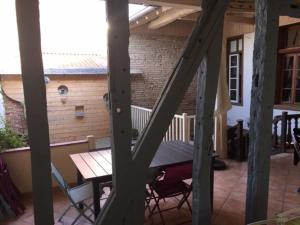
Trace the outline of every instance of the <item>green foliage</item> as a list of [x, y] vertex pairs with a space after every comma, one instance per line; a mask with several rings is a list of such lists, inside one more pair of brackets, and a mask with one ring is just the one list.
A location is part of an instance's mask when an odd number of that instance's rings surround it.
[[5, 126], [2, 128], [0, 128], [0, 151], [7, 149], [14, 148], [22, 147], [27, 146], [26, 138], [25, 135], [20, 135], [13, 131], [6, 123]]

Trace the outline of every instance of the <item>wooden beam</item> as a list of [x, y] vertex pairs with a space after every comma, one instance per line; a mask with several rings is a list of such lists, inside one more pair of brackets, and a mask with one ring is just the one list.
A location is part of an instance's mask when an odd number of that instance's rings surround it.
[[[129, 44], [128, 0], [110, 0], [106, 1], [107, 13], [107, 19], [110, 28], [108, 32], [108, 64], [109, 88], [110, 110], [110, 116], [112, 147], [113, 184], [113, 191], [106, 205], [97, 219], [96, 224], [135, 225], [143, 223], [145, 186], [138, 191], [134, 191], [133, 187], [135, 180], [139, 178], [134, 176], [134, 172], [132, 160], [131, 147], [131, 106], [130, 71], [130, 65], [128, 48]], [[135, 199], [140, 205], [134, 203]], [[142, 176], [139, 180], [143, 180]], [[131, 196], [127, 195], [131, 192]]]
[[32, 177], [33, 193], [34, 217], [34, 223], [38, 225], [54, 225], [53, 214], [52, 185], [50, 161], [50, 151], [48, 125], [47, 112], [46, 92], [45, 85], [41, 49], [40, 29], [39, 18], [39, 0], [30, 0], [26, 1], [20, 0], [16, 0], [16, 8], [18, 32], [22, 74], [26, 112], [29, 139], [31, 154]]
[[296, 18], [300, 18], [300, 1], [298, 0], [280, 0], [281, 4], [280, 9], [280, 15], [283, 16], [288, 16]]
[[[245, 13], [239, 13], [229, 12], [231, 13], [226, 13], [225, 21], [226, 19], [228, 22], [241, 23], [251, 24], [251, 25], [255, 24], [255, 17], [253, 13], [249, 14]], [[199, 16], [201, 12], [195, 12], [197, 13], [190, 14], [184, 17], [181, 17], [180, 20], [195, 21], [196, 21]]]
[[171, 7], [165, 8], [167, 7], [162, 7], [155, 9], [149, 13], [131, 21], [130, 24], [130, 29], [133, 29], [139, 27], [148, 23], [156, 19], [160, 16], [165, 14], [170, 8]]
[[211, 185], [210, 181], [211, 173], [212, 147], [213, 149], [212, 139], [214, 123], [214, 112], [217, 90], [218, 80], [220, 68], [223, 34], [223, 19], [218, 24], [218, 31], [209, 47], [206, 59], [202, 63], [199, 70], [197, 86], [196, 123], [196, 130], [194, 147], [193, 180], [193, 224], [211, 225], [212, 208], [211, 201]]
[[253, 25], [255, 24], [255, 17], [248, 17], [232, 16], [226, 16], [225, 20], [228, 22], [237, 23], [241, 23]]
[[[95, 224], [108, 225], [139, 225], [143, 223], [144, 215], [145, 184], [149, 166], [159, 145], [162, 140], [174, 114], [195, 74], [215, 35], [219, 29], [218, 25], [222, 20], [228, 1], [218, 1], [216, 0], [208, 6], [202, 18], [196, 26], [194, 31], [189, 39], [188, 43], [172, 74], [167, 82], [159, 100], [144, 131], [135, 146], [133, 159], [132, 163], [127, 164], [130, 167], [130, 175], [124, 172], [126, 180], [122, 186], [124, 190], [117, 193], [114, 188], [112, 193]], [[108, 11], [108, 18], [113, 15], [119, 17], [120, 21], [113, 24], [110, 21], [110, 28], [115, 24], [116, 27], [127, 25], [120, 22], [125, 20], [123, 0], [110, 0], [107, 8], [111, 8], [112, 12]], [[111, 38], [118, 40], [121, 31], [111, 34]], [[124, 86], [120, 85], [115, 91], [123, 91]], [[121, 142], [125, 143], [126, 140], [123, 135]], [[119, 45], [110, 45], [117, 49]], [[115, 62], [118, 62], [118, 57], [116, 56]], [[123, 130], [127, 132], [126, 126]], [[128, 156], [125, 155], [125, 162]], [[123, 126], [121, 121], [119, 126]], [[123, 162], [124, 167], [127, 163]], [[120, 152], [118, 157], [122, 156]], [[124, 200], [120, 202], [120, 198]]]
[[255, 7], [254, 0], [231, 0], [229, 6], [228, 11], [235, 12], [253, 12], [255, 11]]
[[186, 47], [172, 73], [167, 81], [165, 86], [158, 100], [155, 105], [153, 112], [140, 138], [136, 144], [134, 150], [134, 161], [138, 168], [148, 168], [155, 153], [170, 123], [172, 118], [176, 111], [182, 99], [200, 64], [200, 63], [207, 52], [208, 48], [219, 28], [219, 23], [222, 19], [227, 6], [228, 1], [210, 1], [212, 2], [207, 9], [203, 10], [203, 15], [196, 25], [194, 30], [190, 37]]
[[246, 211], [246, 224], [266, 219], [267, 215], [268, 203], [269, 177], [272, 128], [272, 120], [276, 81], [276, 68], [278, 37], [279, 18], [280, 2], [271, 0], [256, 0], [256, 27], [253, 58], [253, 71], [251, 99], [250, 120], [250, 142], [248, 162], [248, 175], [247, 188]]
[[202, 0], [162, 0], [129, 0], [130, 3], [136, 4], [140, 4], [156, 6], [162, 6], [178, 8], [185, 9], [190, 9], [201, 10], [201, 7], [200, 7]]
[[185, 16], [196, 12], [198, 10], [192, 9], [178, 9], [174, 8], [167, 11], [167, 12], [151, 22], [150, 23], [148, 26], [149, 29], [158, 29], [171, 23], [177, 20], [177, 19]]

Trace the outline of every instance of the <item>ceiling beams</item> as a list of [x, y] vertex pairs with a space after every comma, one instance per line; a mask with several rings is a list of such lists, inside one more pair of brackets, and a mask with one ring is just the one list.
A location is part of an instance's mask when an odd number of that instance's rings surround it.
[[298, 18], [300, 18], [300, 0], [281, 0], [281, 8], [280, 6], [281, 11], [280, 14], [284, 16], [288, 16]]
[[149, 5], [156, 6], [164, 6], [188, 9], [196, 9], [201, 10], [201, 4], [202, 0], [129, 0], [130, 3], [139, 4]]
[[151, 29], [157, 29], [162, 27], [175, 21], [180, 18], [184, 17], [193, 13], [197, 12], [199, 10], [193, 9], [183, 9], [173, 8], [169, 10], [163, 15], [149, 23], [148, 28]]
[[[157, 8], [151, 12], [146, 15], [144, 15], [130, 23], [130, 29], [135, 28], [142, 25], [147, 24], [149, 29], [157, 29], [167, 25], [177, 20], [181, 20], [196, 21], [201, 11], [201, 4], [202, 0], [129, 0], [130, 3], [141, 4], [152, 6], [157, 6]], [[227, 11], [226, 16], [226, 20], [229, 22], [252, 24], [256, 23], [255, 22], [254, 12], [255, 8], [254, 0], [230, 0], [230, 4]], [[287, 0], [292, 1], [294, 0]]]

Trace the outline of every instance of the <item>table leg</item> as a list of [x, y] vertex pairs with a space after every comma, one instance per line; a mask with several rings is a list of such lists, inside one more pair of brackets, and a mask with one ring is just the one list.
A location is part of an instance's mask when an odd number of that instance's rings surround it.
[[211, 211], [213, 212], [214, 207], [213, 209], [214, 195], [214, 165], [215, 157], [212, 157], [211, 164], [210, 180], [210, 190], [211, 206]]
[[95, 219], [95, 221], [100, 212], [100, 196], [99, 183], [95, 178], [92, 182], [93, 186], [93, 197], [94, 205]]
[[[78, 169], [77, 172], [77, 184], [79, 185], [83, 184], [83, 179], [82, 175]], [[84, 207], [82, 203], [79, 203], [79, 208], [81, 209], [85, 208]]]

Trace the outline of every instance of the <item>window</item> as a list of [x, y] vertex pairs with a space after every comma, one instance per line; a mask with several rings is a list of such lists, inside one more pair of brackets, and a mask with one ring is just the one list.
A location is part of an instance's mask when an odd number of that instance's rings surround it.
[[228, 67], [227, 65], [228, 73], [228, 82], [229, 92], [230, 98], [232, 103], [241, 104], [242, 102], [242, 71], [243, 45], [243, 38], [241, 37], [235, 37], [237, 38], [232, 38], [228, 39], [227, 46], [227, 51]]
[[290, 106], [298, 106], [299, 108], [300, 102], [300, 25], [294, 25], [292, 26], [284, 27], [280, 29], [279, 44], [279, 55], [278, 59], [279, 69], [277, 83], [277, 104], [285, 105]]

